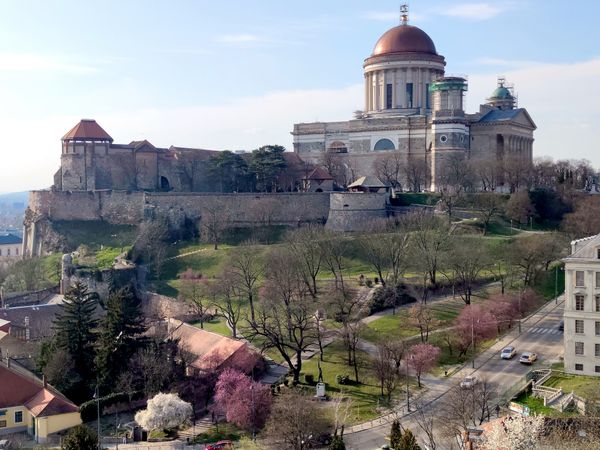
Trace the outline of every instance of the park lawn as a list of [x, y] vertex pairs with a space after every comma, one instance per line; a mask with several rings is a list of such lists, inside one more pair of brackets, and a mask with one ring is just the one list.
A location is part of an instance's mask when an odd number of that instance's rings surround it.
[[577, 417], [579, 413], [571, 412], [561, 412], [553, 408], [546, 406], [544, 406], [542, 398], [534, 397], [527, 393], [523, 393], [514, 401], [516, 402], [528, 406], [532, 415], [541, 415], [551, 417]]
[[218, 426], [212, 426], [206, 431], [200, 433], [194, 438], [193, 442], [196, 444], [200, 444], [215, 443], [222, 440], [238, 441], [243, 436], [247, 434], [230, 423], [225, 422], [223, 423], [219, 423]]
[[[359, 423], [373, 419], [381, 415], [380, 405], [382, 401], [378, 384], [369, 366], [370, 358], [367, 353], [361, 351], [357, 352], [361, 367], [359, 367], [359, 378], [362, 384], [338, 385], [336, 375], [348, 375], [354, 380], [354, 368], [346, 364], [347, 353], [341, 341], [335, 341], [324, 349], [324, 360], [321, 364], [324, 382], [327, 386], [327, 395], [332, 395], [341, 393], [349, 397], [352, 401], [351, 411], [349, 419], [350, 424]], [[318, 376], [318, 354], [309, 360], [303, 362], [301, 382], [304, 382], [304, 375], [313, 374], [316, 383]], [[306, 389], [315, 389], [311, 387]]]
[[599, 384], [598, 378], [579, 375], [569, 375], [571, 374], [553, 372], [553, 375], [543, 384], [546, 386], [556, 388], [562, 388], [565, 393], [573, 392], [577, 395], [584, 397], [593, 391], [597, 391]]
[[[227, 321], [223, 317], [219, 316], [214, 316], [210, 321], [204, 322], [203, 327], [204, 330], [216, 333], [224, 336], [231, 337], [232, 333], [230, 329], [227, 324]], [[200, 322], [195, 322], [191, 324], [199, 328], [200, 328]]]
[[365, 329], [361, 337], [367, 341], [375, 343], [393, 338], [405, 338], [414, 336], [419, 334], [419, 329], [408, 324], [408, 313], [406, 309], [397, 310], [395, 314], [384, 315], [368, 324]]

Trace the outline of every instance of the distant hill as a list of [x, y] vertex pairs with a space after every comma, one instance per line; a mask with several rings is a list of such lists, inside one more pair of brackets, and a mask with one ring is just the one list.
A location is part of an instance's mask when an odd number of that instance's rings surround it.
[[22, 203], [26, 206], [28, 202], [28, 198], [29, 192], [24, 190], [23, 192], [19, 192], [0, 194], [0, 204], [11, 205], [15, 203]]

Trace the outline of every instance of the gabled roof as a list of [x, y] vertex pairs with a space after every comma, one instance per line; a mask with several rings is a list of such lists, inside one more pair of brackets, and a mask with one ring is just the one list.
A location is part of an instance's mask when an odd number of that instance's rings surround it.
[[525, 108], [517, 108], [506, 110], [494, 109], [483, 115], [476, 123], [506, 122], [515, 121], [520, 115], [524, 116], [525, 121], [529, 123], [532, 128], [537, 128], [535, 124], [528, 113]]
[[308, 180], [333, 180], [333, 178], [325, 169], [320, 167], [316, 167], [306, 178]]
[[94, 120], [90, 119], [83, 119], [62, 137], [63, 140], [84, 140], [113, 141], [112, 137]]
[[389, 187], [378, 178], [379, 177], [369, 175], [370, 176], [363, 176], [359, 178], [348, 186], [348, 188], [358, 187], [373, 188], [378, 188]]
[[152, 144], [147, 140], [144, 140], [140, 141], [132, 141], [129, 145], [133, 147], [137, 153], [142, 152], [154, 153], [158, 151], [158, 149]]
[[64, 396], [49, 386], [45, 387], [42, 381], [23, 369], [16, 369], [13, 367], [9, 367], [2, 362], [0, 365], [0, 408], [5, 408], [17, 406], [25, 406], [31, 413], [34, 417], [42, 417], [73, 412], [77, 412], [78, 408]]
[[596, 235], [572, 241], [571, 244], [572, 254], [566, 257], [565, 259], [597, 259], [597, 249], [600, 248], [600, 235]]
[[0, 245], [22, 244], [22, 238], [11, 234], [0, 234]]
[[197, 357], [191, 365], [199, 369], [205, 369], [212, 368], [217, 356], [222, 365], [234, 357], [238, 351], [246, 348], [247, 344], [241, 341], [236, 340], [211, 332], [201, 329], [174, 319], [169, 319], [170, 326], [175, 327], [170, 333], [174, 339], [178, 339], [180, 344], [188, 351]]

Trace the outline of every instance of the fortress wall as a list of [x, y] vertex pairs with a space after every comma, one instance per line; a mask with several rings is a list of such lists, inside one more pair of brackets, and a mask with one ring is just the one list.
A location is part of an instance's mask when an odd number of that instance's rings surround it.
[[331, 206], [326, 224], [327, 228], [338, 231], [360, 231], [366, 229], [370, 222], [375, 219], [387, 217], [387, 200], [390, 194], [384, 193], [371, 193], [343, 192], [343, 193], [331, 193]]
[[329, 193], [284, 193], [266, 194], [254, 193], [232, 194], [171, 193], [145, 193], [145, 207], [146, 214], [151, 214], [157, 217], [166, 217], [173, 221], [185, 217], [196, 220], [216, 212], [226, 220], [241, 225], [254, 223], [297, 225], [298, 221], [321, 221], [327, 218], [329, 211]]
[[241, 224], [260, 222], [272, 224], [296, 224], [298, 220], [311, 221], [326, 219], [329, 211], [329, 193], [287, 193], [265, 194], [253, 193], [241, 194], [165, 193], [151, 193], [107, 190], [103, 191], [34, 191], [30, 193], [30, 208], [37, 215], [47, 218], [52, 221], [104, 221], [114, 224], [138, 224], [146, 218], [166, 217], [174, 224], [186, 217], [193, 220], [198, 219], [212, 210], [224, 211], [225, 219]]

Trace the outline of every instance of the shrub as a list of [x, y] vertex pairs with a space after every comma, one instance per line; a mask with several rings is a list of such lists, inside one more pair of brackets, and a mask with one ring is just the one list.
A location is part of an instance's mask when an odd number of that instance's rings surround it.
[[314, 379], [314, 375], [312, 374], [305, 374], [304, 379], [305, 377], [305, 383], [309, 385], [313, 385], [315, 381]]
[[373, 285], [373, 281], [370, 279], [366, 279], [366, 283], [365, 281], [367, 287], [371, 288]]
[[339, 374], [337, 375], [336, 376], [336, 380], [338, 384], [342, 385], [346, 385], [350, 384], [350, 376], [346, 374]]
[[92, 429], [84, 425], [78, 425], [70, 430], [62, 441], [61, 450], [96, 450], [98, 446], [97, 435]]
[[414, 296], [411, 289], [408, 285], [401, 283], [395, 287], [387, 286], [380, 287], [374, 294], [370, 306], [370, 314], [372, 314], [386, 309], [391, 307], [398, 306], [415, 302], [417, 300]]

